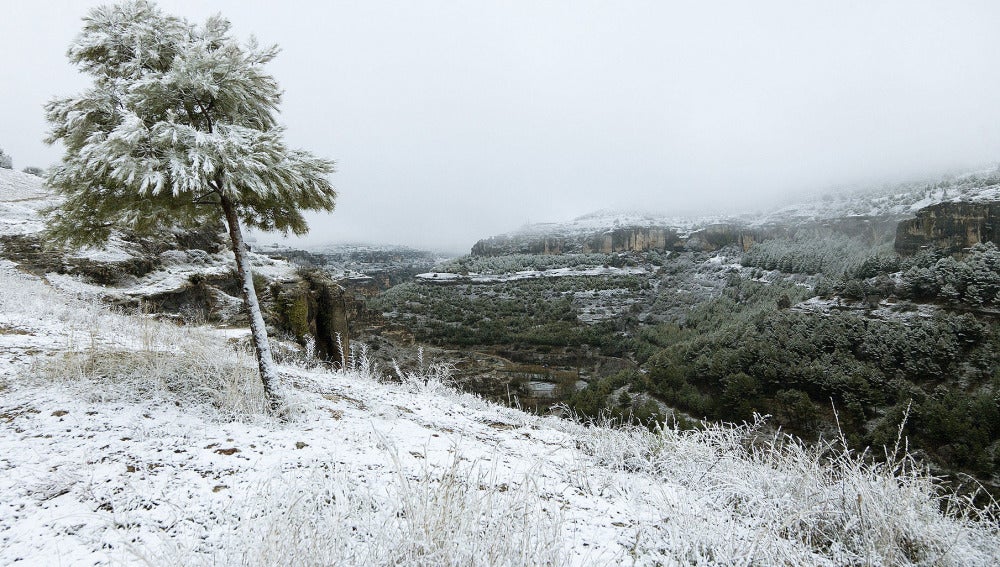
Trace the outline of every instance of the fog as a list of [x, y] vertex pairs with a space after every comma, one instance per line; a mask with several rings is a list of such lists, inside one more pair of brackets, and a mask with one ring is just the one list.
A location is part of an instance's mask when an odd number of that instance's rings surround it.
[[[526, 222], [565, 220], [605, 207], [684, 213], [759, 210], [808, 192], [920, 177], [996, 163], [1000, 154], [1000, 33], [1000, 2], [843, 1], [839, 2], [308, 2], [163, 0], [163, 10], [199, 21], [219, 11], [233, 22], [235, 36], [280, 44], [283, 53], [268, 67], [286, 91], [281, 117], [290, 144], [337, 161], [338, 209], [332, 214], [310, 215], [312, 231], [306, 239], [257, 236], [296, 245], [343, 241], [387, 243], [465, 251], [479, 238], [515, 229]], [[6, 2], [0, 22], [0, 52], [5, 53], [0, 112], [0, 146], [13, 157], [15, 169], [58, 162], [61, 148], [45, 146], [42, 106], [51, 96], [78, 93], [88, 82], [66, 61], [65, 52], [88, 8], [101, 1]]]

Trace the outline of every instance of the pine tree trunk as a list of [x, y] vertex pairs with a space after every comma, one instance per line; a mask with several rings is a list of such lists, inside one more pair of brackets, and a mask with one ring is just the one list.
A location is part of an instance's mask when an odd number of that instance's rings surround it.
[[251, 333], [263, 387], [272, 411], [279, 411], [285, 401], [277, 371], [274, 366], [265, 325], [253, 281], [251, 268], [241, 227], [234, 203], [228, 198], [222, 195], [220, 204], [225, 214], [242, 289], [244, 302], [248, 312]]

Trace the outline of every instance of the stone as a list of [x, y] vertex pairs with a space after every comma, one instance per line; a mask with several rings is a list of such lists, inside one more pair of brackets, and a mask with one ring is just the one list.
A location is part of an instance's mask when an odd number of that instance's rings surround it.
[[950, 202], [940, 203], [926, 207], [917, 211], [916, 218], [902, 221], [897, 225], [894, 247], [897, 253], [904, 256], [912, 255], [924, 248], [937, 248], [953, 254], [981, 242], [1000, 242], [1000, 202], [992, 202]]
[[320, 270], [304, 270], [299, 271], [299, 279], [278, 284], [271, 290], [276, 303], [275, 309], [279, 327], [293, 335], [300, 344], [305, 345], [309, 338], [313, 338], [316, 357], [339, 366], [348, 358], [350, 352], [349, 311], [349, 298], [347, 292]]

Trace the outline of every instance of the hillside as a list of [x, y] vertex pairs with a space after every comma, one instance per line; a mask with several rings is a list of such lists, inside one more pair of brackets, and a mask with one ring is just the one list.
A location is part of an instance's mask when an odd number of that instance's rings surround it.
[[449, 259], [450, 255], [414, 249], [404, 246], [353, 244], [325, 245], [312, 246], [307, 249], [294, 249], [275, 244], [260, 247], [259, 251], [272, 257], [283, 258], [296, 265], [311, 268], [319, 268], [348, 287], [369, 294], [376, 294], [430, 269], [437, 263]]
[[942, 496], [927, 477], [904, 458], [891, 465], [868, 465], [831, 445], [830, 452], [807, 449], [785, 438], [757, 439], [754, 427], [714, 427], [692, 432], [591, 426], [555, 417], [538, 417], [454, 391], [441, 368], [387, 378], [358, 355], [351, 371], [334, 373], [302, 363], [282, 363], [282, 378], [293, 387], [290, 422], [278, 422], [260, 413], [262, 402], [249, 354], [209, 328], [184, 327], [112, 312], [88, 300], [71, 297], [5, 262], [0, 265], [0, 456], [0, 564], [166, 564], [261, 565], [374, 564], [477, 565], [762, 564], [833, 565], [858, 562], [897, 564], [990, 565], [998, 559], [997, 523], [991, 516], [968, 516], [963, 502]]
[[694, 217], [636, 211], [602, 210], [567, 221], [528, 224], [515, 231], [482, 239], [473, 246], [471, 252], [475, 256], [498, 256], [522, 253], [536, 254], [657, 252], [694, 250], [711, 251], [729, 245], [739, 245], [745, 250], [760, 240], [786, 236], [799, 230], [822, 226], [840, 233], [853, 234], [869, 232], [876, 238], [893, 232], [897, 223], [932, 205], [982, 204], [1000, 200], [1000, 173], [995, 167], [930, 181], [905, 183], [826, 194], [762, 212]]
[[[182, 322], [240, 326], [246, 324], [241, 288], [227, 235], [220, 221], [189, 230], [171, 229], [145, 236], [115, 231], [105, 247], [74, 250], [48, 246], [43, 237], [44, 222], [40, 211], [58, 202], [37, 177], [0, 168], [0, 256], [14, 262], [20, 270], [42, 277], [47, 283], [60, 290], [108, 304]], [[248, 256], [253, 269], [255, 285], [264, 316], [273, 333], [295, 340], [302, 348], [311, 341], [318, 356], [338, 362], [349, 343], [348, 314], [354, 304], [342, 288], [325, 275], [282, 258], [266, 255], [264, 250], [251, 250]]]
[[[233, 255], [214, 227], [188, 232], [178, 231], [153, 238], [138, 238], [116, 233], [106, 247], [64, 252], [44, 249], [39, 236], [44, 226], [39, 211], [54, 204], [56, 197], [44, 187], [39, 177], [0, 168], [0, 254], [30, 272], [41, 275], [56, 288], [122, 305], [135, 306], [143, 302], [161, 302], [170, 299], [183, 303], [194, 279], [215, 284], [210, 292], [218, 321], [239, 316], [232, 312], [239, 309], [238, 289], [230, 283], [234, 269]], [[284, 281], [294, 279], [295, 268], [290, 263], [253, 253], [250, 258], [256, 272], [269, 281]]]

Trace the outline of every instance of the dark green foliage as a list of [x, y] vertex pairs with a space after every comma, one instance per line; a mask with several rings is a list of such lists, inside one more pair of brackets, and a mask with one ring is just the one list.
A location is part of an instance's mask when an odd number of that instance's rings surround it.
[[862, 279], [871, 278], [883, 274], [887, 274], [895, 272], [899, 270], [902, 263], [901, 259], [897, 255], [881, 254], [877, 254], [872, 256], [869, 256], [853, 269], [852, 277]]
[[806, 433], [812, 433], [819, 424], [820, 413], [816, 405], [805, 391], [794, 389], [778, 390], [775, 396], [775, 401], [773, 405], [775, 422], [782, 427]]
[[[753, 247], [742, 259], [758, 268], [742, 271], [717, 264], [712, 272], [706, 256], [690, 253], [673, 255], [648, 277], [555, 278], [491, 284], [397, 286], [375, 304], [414, 331], [419, 339], [462, 345], [528, 345], [541, 354], [562, 347], [598, 346], [603, 354], [622, 357], [642, 365], [642, 370], [593, 380], [583, 390], [561, 389], [572, 409], [583, 416], [646, 416], [657, 409], [649, 396], [696, 419], [748, 422], [754, 414], [771, 415], [769, 423], [808, 439], [836, 434], [838, 425], [850, 444], [857, 447], [893, 447], [909, 407], [904, 435], [917, 450], [950, 471], [964, 471], [986, 480], [1000, 469], [1000, 379], [996, 379], [1000, 338], [992, 311], [1000, 304], [1000, 251], [992, 244], [978, 245], [955, 258], [931, 250], [901, 259], [880, 246], [819, 231]], [[582, 290], [617, 290], [632, 294], [643, 303], [595, 324], [583, 324], [577, 299]], [[834, 301], [811, 312], [796, 305], [815, 294]], [[514, 265], [529, 266], [529, 258], [512, 258]], [[763, 273], [774, 268], [787, 274]]]
[[913, 317], [905, 322], [865, 318], [852, 312], [821, 315], [777, 309], [753, 321], [732, 321], [686, 335], [675, 328], [663, 331], [674, 340], [649, 358], [651, 391], [671, 405], [699, 416], [737, 422], [749, 419], [753, 412], [773, 415], [778, 424], [795, 433], [813, 436], [832, 403], [837, 407], [841, 427], [852, 442], [862, 445], [892, 444], [906, 404], [913, 400], [914, 406], [907, 431], [913, 444], [955, 467], [976, 472], [995, 470], [986, 449], [1000, 438], [1000, 415], [997, 408], [998, 384], [990, 381], [997, 367], [998, 329], [967, 314], [940, 313], [930, 318]]
[[762, 389], [759, 379], [742, 372], [733, 374], [729, 374], [721, 380], [721, 394], [719, 398], [719, 410], [735, 420], [752, 421], [753, 415], [762, 405], [761, 395]]
[[654, 427], [664, 423], [665, 416], [660, 412], [656, 403], [649, 399], [632, 393], [643, 390], [643, 378], [637, 372], [624, 371], [612, 376], [595, 381], [586, 388], [575, 393], [568, 398], [567, 403], [580, 417], [595, 419], [601, 417], [610, 418], [621, 423], [631, 423]]
[[987, 449], [1000, 438], [1000, 394], [995, 385], [991, 388], [971, 393], [944, 388], [913, 404], [907, 430], [909, 434], [926, 447], [941, 461], [978, 473], [994, 474], [1000, 464], [996, 460], [996, 456], [988, 454]]
[[587, 325], [580, 322], [572, 298], [574, 291], [624, 290], [636, 293], [645, 283], [633, 276], [613, 277], [565, 277], [482, 285], [438, 285], [411, 283], [396, 286], [370, 302], [369, 307], [382, 311], [411, 330], [419, 340], [431, 343], [467, 346], [521, 344], [557, 347], [589, 345], [599, 348], [606, 355], [623, 356], [631, 349], [631, 341], [621, 334], [628, 322], [619, 319]]
[[784, 294], [778, 298], [777, 303], [777, 307], [780, 309], [787, 309], [791, 307], [792, 303], [790, 297], [786, 294]]
[[[1000, 305], [1000, 250], [992, 243], [981, 243], [974, 246], [960, 257], [947, 256], [933, 249], [920, 252], [912, 258], [902, 259], [877, 255], [869, 257], [853, 270], [849, 270], [837, 287], [842, 296], [858, 300], [870, 292], [885, 297], [891, 295], [910, 300], [940, 302], [950, 306], [975, 309]], [[889, 279], [889, 274], [898, 274], [895, 281]]]

